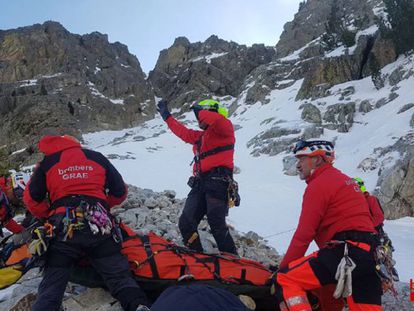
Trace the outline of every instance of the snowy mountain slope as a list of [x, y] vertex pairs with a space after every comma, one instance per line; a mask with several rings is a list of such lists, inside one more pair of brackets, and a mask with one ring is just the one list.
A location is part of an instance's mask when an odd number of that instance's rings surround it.
[[[236, 129], [236, 146], [235, 163], [241, 172], [235, 176], [240, 185], [242, 204], [230, 211], [229, 222], [242, 231], [254, 230], [268, 239], [269, 243], [282, 253], [286, 250], [299, 216], [301, 202], [305, 184], [297, 178], [283, 174], [283, 159], [289, 153], [283, 152], [273, 156], [264, 155], [252, 156], [253, 147], [247, 147], [248, 142], [257, 135], [277, 125], [285, 129], [296, 130], [297, 134], [288, 134], [281, 139], [299, 137], [310, 124], [302, 120], [300, 106], [307, 101], [295, 101], [295, 97], [301, 86], [303, 80], [299, 80], [283, 90], [273, 90], [268, 97], [270, 102], [264, 105], [259, 102], [253, 105], [246, 105], [244, 95], [226, 101], [227, 106], [235, 102], [238, 108], [231, 117]], [[321, 98], [314, 102], [322, 112], [333, 104], [352, 101], [356, 103], [354, 123], [348, 133], [325, 129], [321, 137], [336, 141], [337, 159], [335, 165], [350, 176], [359, 176], [366, 180], [368, 191], [374, 190], [378, 177], [378, 170], [389, 167], [402, 156], [395, 151], [383, 154], [378, 151], [393, 144], [400, 138], [414, 132], [410, 126], [413, 109], [398, 113], [402, 107], [411, 102], [414, 97], [414, 76], [410, 76], [396, 85], [387, 84], [381, 90], [376, 90], [370, 78], [337, 85], [330, 89], [330, 96]], [[192, 159], [191, 146], [185, 144], [172, 134], [159, 116], [139, 127], [118, 131], [107, 131], [88, 134], [83, 137], [87, 145], [109, 156], [114, 164], [120, 171], [128, 183], [158, 191], [169, 189], [175, 190], [178, 197], [185, 197], [189, 189], [186, 182], [191, 173], [190, 163]], [[407, 217], [396, 221], [386, 221], [385, 228], [393, 240], [396, 249], [395, 256], [401, 279], [407, 282], [412, 276], [411, 265], [414, 254], [414, 237], [411, 233], [414, 228], [414, 218]], [[392, 90], [399, 95], [395, 99], [367, 113], [359, 112], [358, 107], [364, 99], [374, 104], [383, 98], [387, 98]], [[401, 65], [407, 72], [413, 68], [413, 57], [402, 57], [382, 70], [382, 74], [386, 77]], [[361, 162], [368, 157], [376, 160], [379, 165], [373, 169], [365, 171], [358, 167]], [[188, 112], [179, 119], [185, 121], [190, 128], [197, 128], [194, 116]], [[345, 99], [341, 98], [342, 91], [351, 86], [355, 88], [355, 93], [350, 95]]]

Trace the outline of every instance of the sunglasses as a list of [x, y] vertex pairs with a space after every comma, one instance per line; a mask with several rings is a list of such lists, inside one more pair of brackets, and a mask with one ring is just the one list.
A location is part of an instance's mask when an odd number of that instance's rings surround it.
[[306, 146], [307, 148], [307, 142], [303, 140], [301, 140], [297, 142], [293, 147], [292, 152], [295, 154], [299, 151], [305, 148]]

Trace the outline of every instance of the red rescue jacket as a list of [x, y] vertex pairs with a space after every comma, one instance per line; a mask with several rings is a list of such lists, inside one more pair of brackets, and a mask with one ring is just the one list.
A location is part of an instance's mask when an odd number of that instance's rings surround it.
[[327, 241], [330, 241], [337, 232], [352, 230], [368, 232], [375, 232], [371, 218], [368, 205], [366, 200], [359, 188], [352, 179], [330, 164], [324, 164], [315, 170], [311, 176], [306, 181], [308, 185], [304, 193], [301, 213], [298, 226], [283, 260], [280, 266], [283, 268], [288, 266], [289, 262], [304, 256], [308, 247], [313, 239], [320, 248], [324, 248]]
[[5, 195], [5, 199], [7, 196], [7, 199], [1, 200], [0, 205], [0, 221], [1, 225], [5, 227], [8, 230], [15, 234], [15, 233], [19, 233], [23, 231], [24, 227], [16, 222], [11, 216], [9, 202], [8, 202], [10, 197], [6, 193], [5, 189], [10, 189], [12, 188], [8, 188], [6, 178], [1, 176], [0, 181], [0, 194], [1, 196]]
[[[200, 142], [200, 152], [201, 154], [219, 147], [235, 144], [235, 138], [234, 129], [231, 121], [218, 113], [206, 110], [201, 110], [198, 114], [200, 123], [208, 125], [207, 129], [203, 131], [189, 129], [175, 119], [171, 116], [165, 121], [173, 133], [185, 142], [193, 145], [193, 150], [195, 156], [197, 152], [197, 142]], [[226, 167], [233, 170], [234, 166], [234, 147], [233, 149], [219, 152], [213, 155], [208, 156], [200, 161], [200, 169], [202, 173], [206, 172], [216, 167]], [[193, 167], [193, 172], [197, 171], [196, 162]]]
[[22, 232], [24, 229], [24, 227], [18, 223], [13, 219], [11, 219], [5, 223], [4, 226], [5, 228], [14, 234], [16, 234]]
[[365, 193], [364, 191], [364, 195], [368, 203], [369, 208], [374, 226], [376, 228], [381, 225], [383, 225], [384, 219], [384, 214], [380, 204], [377, 198], [366, 191]]
[[0, 179], [0, 189], [6, 194], [9, 199], [9, 200], [13, 198], [14, 197], [13, 190], [12, 182], [10, 177], [7, 178], [3, 176], [1, 176]]
[[[45, 154], [44, 158], [37, 166], [25, 190], [23, 199], [29, 211], [37, 218], [48, 217], [50, 212], [50, 205], [57, 200], [72, 195], [83, 195], [93, 197], [107, 202], [110, 207], [120, 203], [126, 198], [127, 192], [126, 186], [121, 176], [105, 156], [98, 152], [81, 148], [80, 143], [64, 136], [46, 136], [39, 141], [39, 150]], [[50, 202], [46, 199], [48, 195]]]

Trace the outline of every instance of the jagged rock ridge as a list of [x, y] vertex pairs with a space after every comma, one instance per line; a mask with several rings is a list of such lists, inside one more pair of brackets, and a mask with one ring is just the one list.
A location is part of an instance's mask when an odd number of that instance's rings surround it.
[[154, 87], [157, 95], [170, 101], [172, 107], [180, 107], [184, 104], [212, 96], [221, 97], [228, 96], [237, 97], [241, 91], [241, 87], [247, 75], [259, 66], [270, 62], [275, 53], [274, 49], [260, 44], [249, 47], [232, 42], [227, 42], [213, 35], [204, 42], [190, 43], [186, 37], [177, 38], [172, 46], [160, 52], [159, 58], [154, 69], [149, 75], [149, 79]]
[[0, 137], [7, 145], [11, 152], [23, 148], [43, 134], [50, 133], [70, 133], [79, 137], [83, 132], [107, 129], [119, 129], [135, 125], [139, 122], [154, 116], [154, 96], [136, 57], [130, 54], [126, 46], [120, 43], [109, 43], [107, 36], [96, 32], [82, 36], [72, 34], [57, 22], [45, 22], [47, 23], [0, 32]]

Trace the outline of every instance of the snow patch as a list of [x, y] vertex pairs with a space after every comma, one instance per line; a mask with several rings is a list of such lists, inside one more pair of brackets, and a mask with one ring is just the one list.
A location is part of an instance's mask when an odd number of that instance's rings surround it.
[[19, 87], [25, 87], [37, 85], [38, 81], [38, 79], [28, 79], [30, 80], [25, 80], [19, 81], [20, 85]]
[[12, 155], [18, 154], [25, 151], [27, 149], [25, 148], [18, 150], [13, 152], [11, 155]]
[[318, 42], [321, 39], [318, 37], [307, 44], [301, 48], [293, 52], [287, 56], [279, 59], [281, 61], [291, 61], [296, 60], [300, 58], [300, 53], [303, 52], [303, 51], [314, 43]]
[[122, 105], [126, 104], [124, 103], [124, 99], [109, 99], [113, 104]]
[[211, 63], [211, 60], [215, 58], [221, 57], [229, 53], [227, 52], [223, 52], [221, 53], [213, 53], [205, 56], [201, 56], [190, 60], [190, 61], [195, 62], [199, 61], [204, 60], [208, 63]]

